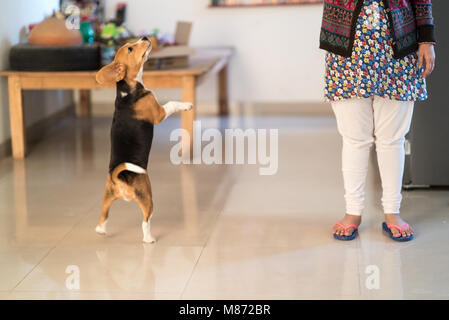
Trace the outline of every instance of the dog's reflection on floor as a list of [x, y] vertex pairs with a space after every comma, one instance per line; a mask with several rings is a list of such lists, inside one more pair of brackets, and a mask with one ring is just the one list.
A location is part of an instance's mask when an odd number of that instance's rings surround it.
[[[137, 252], [134, 250], [126, 252], [126, 257], [123, 257], [123, 250], [118, 253], [112, 248], [96, 249], [96, 255], [97, 257], [102, 269], [103, 269], [109, 291], [153, 291], [156, 279], [153, 270], [154, 261], [153, 263], [150, 258], [152, 250], [148, 245], [142, 244]], [[118, 264], [114, 263], [118, 259], [123, 262], [126, 258], [126, 263], [122, 263]]]

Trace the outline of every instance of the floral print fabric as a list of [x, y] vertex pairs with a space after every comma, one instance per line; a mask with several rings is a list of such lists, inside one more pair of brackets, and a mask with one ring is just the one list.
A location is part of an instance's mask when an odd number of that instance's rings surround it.
[[344, 57], [327, 51], [326, 58], [325, 91], [325, 97], [327, 101], [335, 101], [352, 98], [368, 98], [375, 95], [385, 98], [402, 101], [418, 101], [427, 99], [427, 93], [425, 80], [421, 75], [423, 71], [418, 69], [418, 56], [416, 52], [401, 59], [394, 59], [392, 46], [393, 38], [388, 27], [388, 20], [384, 5], [382, 0], [365, 0], [357, 23], [352, 57]]

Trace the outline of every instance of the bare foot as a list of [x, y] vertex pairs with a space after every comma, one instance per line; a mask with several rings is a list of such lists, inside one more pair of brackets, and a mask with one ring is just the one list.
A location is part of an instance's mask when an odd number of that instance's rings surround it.
[[[385, 221], [387, 225], [392, 224], [396, 225], [400, 227], [401, 227], [407, 224], [400, 216], [399, 214], [385, 214]], [[393, 235], [393, 237], [401, 237], [401, 236], [405, 237], [409, 237], [409, 236], [414, 234], [414, 233], [413, 229], [409, 226], [409, 227], [402, 230], [402, 235], [397, 228], [390, 228], [391, 231]]]
[[[352, 224], [359, 226], [361, 222], [361, 216], [346, 214], [345, 214], [344, 218], [339, 222], [345, 226]], [[333, 230], [333, 234], [335, 234], [341, 236], [349, 236], [354, 232], [354, 228], [352, 227], [346, 229], [346, 232], [341, 226], [337, 225], [334, 225]]]

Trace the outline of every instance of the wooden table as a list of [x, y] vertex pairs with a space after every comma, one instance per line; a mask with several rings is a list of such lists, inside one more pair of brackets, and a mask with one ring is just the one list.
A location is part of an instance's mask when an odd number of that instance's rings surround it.
[[[0, 72], [0, 76], [8, 76], [11, 137], [13, 157], [17, 159], [24, 158], [26, 154], [26, 134], [24, 122], [24, 116], [22, 94], [22, 90], [31, 89], [35, 90], [76, 89], [80, 90], [80, 116], [85, 117], [90, 116], [91, 104], [90, 89], [112, 88], [107, 86], [100, 86], [95, 79], [96, 71], [68, 72], [35, 72], [5, 71]], [[182, 101], [196, 103], [196, 88], [209, 75], [218, 74], [218, 90], [219, 114], [224, 116], [228, 112], [227, 67], [233, 50], [229, 48], [199, 48], [190, 59], [190, 66], [184, 69], [178, 69], [158, 71], [145, 71], [142, 76], [146, 87], [153, 89], [162, 88], [182, 88]], [[193, 123], [195, 116], [195, 107], [191, 110], [182, 112], [181, 119], [181, 127], [189, 132], [189, 136], [183, 136], [182, 145], [184, 150], [190, 146], [190, 156], [192, 156], [193, 136]]]

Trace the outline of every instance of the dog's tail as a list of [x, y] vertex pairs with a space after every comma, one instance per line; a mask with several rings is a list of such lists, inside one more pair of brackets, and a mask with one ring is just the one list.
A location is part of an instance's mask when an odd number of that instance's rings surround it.
[[129, 171], [140, 174], [146, 174], [146, 170], [143, 168], [134, 164], [125, 162], [119, 165], [115, 168], [113, 170], [111, 174], [111, 179], [114, 184], [115, 184], [121, 181], [118, 177], [121, 172], [126, 171], [124, 170]]

